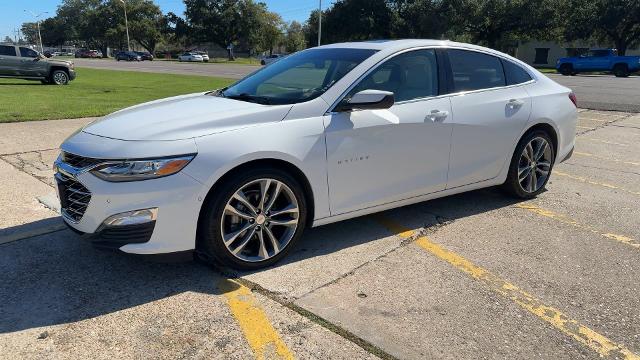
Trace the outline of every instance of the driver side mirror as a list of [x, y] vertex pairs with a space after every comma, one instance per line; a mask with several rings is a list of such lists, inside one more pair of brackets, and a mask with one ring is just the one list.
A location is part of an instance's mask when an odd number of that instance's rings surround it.
[[349, 99], [345, 99], [336, 106], [335, 111], [340, 112], [355, 110], [365, 110], [388, 109], [395, 103], [394, 93], [392, 92], [377, 90], [364, 90], [355, 94]]

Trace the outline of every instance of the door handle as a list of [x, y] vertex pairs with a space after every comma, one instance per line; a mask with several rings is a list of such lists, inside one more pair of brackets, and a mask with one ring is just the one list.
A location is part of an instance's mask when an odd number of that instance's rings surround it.
[[447, 111], [434, 110], [426, 116], [426, 120], [429, 120], [433, 122], [440, 122], [444, 121], [444, 120], [447, 116], [448, 118], [449, 112]]
[[523, 106], [526, 103], [522, 100], [518, 99], [510, 99], [508, 103], [508, 106], [513, 109], [519, 107]]

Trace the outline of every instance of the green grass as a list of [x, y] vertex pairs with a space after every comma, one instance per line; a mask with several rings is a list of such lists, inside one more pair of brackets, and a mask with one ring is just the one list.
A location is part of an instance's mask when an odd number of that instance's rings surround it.
[[0, 123], [9, 122], [102, 116], [126, 107], [148, 101], [171, 96], [210, 90], [226, 86], [234, 81], [230, 79], [197, 76], [147, 73], [77, 68], [78, 77], [67, 86], [43, 85], [38, 81], [32, 81], [9, 79], [0, 79]]
[[542, 73], [557, 73], [556, 69], [552, 68], [536, 68], [536, 70], [540, 71]]

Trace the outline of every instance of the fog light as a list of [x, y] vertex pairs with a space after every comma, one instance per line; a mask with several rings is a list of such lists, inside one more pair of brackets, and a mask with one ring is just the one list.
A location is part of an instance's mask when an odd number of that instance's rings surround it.
[[150, 208], [150, 209], [146, 209], [130, 211], [110, 216], [103, 222], [103, 226], [121, 226], [141, 224], [151, 222], [156, 220], [158, 208]]

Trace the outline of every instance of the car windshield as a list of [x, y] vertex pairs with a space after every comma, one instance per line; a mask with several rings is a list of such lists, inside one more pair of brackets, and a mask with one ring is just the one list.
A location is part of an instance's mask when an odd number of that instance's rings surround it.
[[289, 56], [262, 69], [252, 74], [221, 92], [222, 96], [240, 100], [268, 104], [291, 104], [311, 100], [321, 95], [359, 64], [376, 52], [376, 50], [363, 49], [330, 48], [332, 49], [311, 49]]

